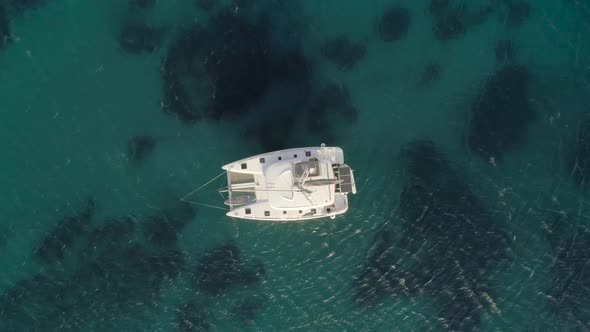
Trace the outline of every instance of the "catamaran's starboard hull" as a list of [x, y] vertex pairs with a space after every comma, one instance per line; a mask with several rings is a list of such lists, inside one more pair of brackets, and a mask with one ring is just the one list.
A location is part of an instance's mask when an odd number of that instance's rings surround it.
[[[302, 221], [315, 219], [328, 218], [328, 217], [333, 219], [337, 216], [346, 213], [348, 209], [348, 199], [344, 195], [343, 200], [340, 204], [333, 206], [327, 206], [319, 209], [315, 208], [310, 208], [299, 210], [284, 210], [270, 209], [262, 210], [262, 216], [258, 213], [253, 213], [252, 209], [266, 209], [262, 206], [256, 207], [255, 204], [234, 209], [226, 213], [228, 217], [252, 220], [269, 221]], [[251, 213], [246, 213], [246, 209], [251, 209]], [[269, 212], [268, 215], [264, 215], [265, 210]]]

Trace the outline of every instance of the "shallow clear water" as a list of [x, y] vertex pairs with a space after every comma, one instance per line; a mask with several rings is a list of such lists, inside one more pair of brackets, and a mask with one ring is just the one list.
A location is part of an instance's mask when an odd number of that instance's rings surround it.
[[[192, 319], [213, 331], [312, 331], [515, 330], [590, 329], [590, 306], [583, 300], [588, 291], [587, 193], [576, 183], [571, 154], [578, 156], [578, 167], [589, 157], [589, 139], [579, 135], [583, 115], [590, 107], [590, 2], [581, 0], [513, 1], [451, 1], [442, 18], [457, 17], [465, 31], [440, 41], [432, 30], [438, 16], [429, 12], [430, 1], [275, 1], [216, 1], [212, 10], [201, 9], [198, 1], [156, 0], [152, 9], [133, 8], [125, 1], [40, 1], [17, 13], [17, 0], [0, 1], [6, 9], [10, 40], [0, 53], [0, 215], [0, 331], [69, 330], [100, 331], [126, 330], [171, 331], [183, 328], [182, 304], [193, 301], [189, 314], [208, 313]], [[358, 193], [350, 198], [350, 212], [334, 220], [281, 224], [231, 220], [222, 211], [199, 206], [186, 217], [174, 201], [221, 172], [220, 165], [273, 148], [322, 144], [342, 146], [347, 161], [355, 170]], [[190, 123], [162, 110], [170, 105], [163, 59], [172, 63], [175, 40], [195, 22], [204, 26], [225, 7], [238, 18], [266, 15], [271, 25], [223, 43], [220, 35], [198, 38], [175, 51], [190, 53], [195, 41], [220, 45], [225, 52], [214, 69], [230, 71], [229, 89], [216, 84], [217, 104], [236, 97], [238, 110], [219, 107], [219, 120], [205, 116]], [[517, 133], [519, 143], [502, 145], [500, 151], [478, 153], [469, 146], [477, 100], [485, 100], [486, 85], [500, 69], [521, 65], [530, 72], [526, 95], [520, 100], [511, 82], [498, 84], [496, 97], [528, 104], [535, 116], [519, 128], [519, 105], [505, 113], [491, 106], [491, 131]], [[393, 255], [382, 280], [405, 281], [406, 291], [395, 285], [370, 284], [383, 296], [372, 308], [355, 303], [356, 279], [371, 261], [375, 236], [389, 229], [394, 235], [386, 255]], [[439, 177], [431, 182], [413, 174], [399, 151], [415, 139], [430, 139], [452, 167], [439, 169], [432, 157], [417, 163]], [[229, 280], [225, 290], [211, 295], [197, 280], [205, 252], [232, 243], [239, 252], [239, 260], [226, 257], [212, 266], [212, 279]], [[146, 24], [159, 30], [158, 48], [131, 54], [120, 46], [120, 32], [130, 22]], [[416, 182], [430, 192], [431, 202], [411, 201], [415, 208], [434, 207], [431, 224], [407, 217], [402, 192]], [[326, 42], [342, 35], [365, 50], [343, 69], [325, 55]], [[384, 41], [377, 24], [392, 6], [408, 9], [408, 27], [390, 24], [401, 36], [394, 41]], [[152, 136], [156, 145], [135, 165], [127, 145], [135, 135]], [[126, 216], [134, 227], [128, 234], [118, 229], [96, 241], [96, 230]], [[175, 238], [164, 244], [153, 241], [160, 234], [164, 240], [170, 225], [149, 233], [153, 220], [170, 222], [181, 219]], [[243, 55], [257, 46], [239, 44], [245, 37], [263, 41], [259, 61]], [[261, 264], [265, 269], [253, 281], [241, 282], [237, 272]], [[514, 54], [498, 61], [494, 51], [500, 40], [510, 40]], [[216, 183], [194, 198], [220, 206]], [[65, 227], [63, 219], [81, 213], [89, 196], [96, 202], [88, 218], [79, 217]], [[196, 91], [207, 78], [186, 83], [195, 103], [212, 97]], [[510, 8], [528, 2], [528, 15], [511, 24]], [[51, 255], [62, 252], [63, 258], [42, 259], [37, 250], [44, 242]], [[565, 228], [552, 227], [558, 213], [568, 214]], [[336, 97], [318, 97], [329, 82], [335, 87]], [[176, 249], [185, 259], [177, 262], [165, 255]], [[413, 252], [402, 239], [413, 238], [420, 250]], [[502, 241], [488, 241], [495, 231], [503, 233]], [[237, 94], [252, 88], [259, 98]], [[245, 299], [252, 310], [234, 308]], [[243, 59], [258, 69], [235, 65]], [[180, 65], [176, 76], [188, 75], [188, 70]], [[259, 76], [270, 81], [255, 85]], [[490, 141], [508, 140], [499, 134]]]

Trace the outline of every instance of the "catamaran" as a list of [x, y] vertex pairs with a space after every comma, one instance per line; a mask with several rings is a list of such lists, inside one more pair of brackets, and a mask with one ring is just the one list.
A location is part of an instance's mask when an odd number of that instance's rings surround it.
[[280, 221], [313, 219], [327, 217], [333, 218], [348, 211], [348, 193], [357, 194], [353, 171], [344, 161], [343, 149], [336, 147], [327, 147], [322, 143], [320, 147], [304, 147], [275, 151], [257, 155], [226, 164], [222, 168], [227, 173], [227, 189], [221, 190], [230, 196], [224, 202], [230, 208], [226, 215], [235, 218]]
[[[235, 218], [275, 221], [290, 221], [305, 220], [329, 217], [333, 219], [338, 215], [344, 214], [348, 209], [348, 193], [357, 194], [353, 170], [344, 161], [343, 149], [336, 147], [327, 147], [322, 143], [320, 147], [307, 147], [287, 149], [260, 154], [236, 161], [222, 166], [224, 172], [189, 194], [184, 199], [214, 180], [226, 174], [227, 178], [227, 186], [218, 190], [229, 210], [225, 215]], [[227, 193], [227, 198], [222, 195]]]

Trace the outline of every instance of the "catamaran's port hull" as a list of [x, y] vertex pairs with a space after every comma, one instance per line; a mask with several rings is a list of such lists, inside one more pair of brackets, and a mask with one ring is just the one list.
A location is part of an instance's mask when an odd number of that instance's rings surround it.
[[336, 164], [344, 164], [344, 159], [343, 150], [338, 147], [302, 147], [275, 151], [261, 154], [239, 160], [222, 166], [222, 169], [238, 173], [255, 174], [262, 174], [265, 167], [279, 161], [292, 161], [294, 162], [306, 160], [310, 158], [327, 159]]

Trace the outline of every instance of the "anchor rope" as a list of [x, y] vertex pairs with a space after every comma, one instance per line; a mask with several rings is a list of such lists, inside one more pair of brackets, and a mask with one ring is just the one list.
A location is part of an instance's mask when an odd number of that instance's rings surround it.
[[226, 173], [225, 171], [223, 172], [207, 182], [201, 186], [194, 190], [189, 193], [180, 199], [181, 200], [183, 200], [188, 197], [195, 193], [218, 178]]
[[204, 206], [223, 210], [228, 210], [225, 208], [204, 203], [202, 203], [190, 200], [186, 200], [186, 197], [187, 198], [200, 190], [226, 173], [226, 171], [224, 171], [204, 184], [189, 193], [180, 199], [180, 201], [186, 202], [188, 203], [200, 205]]

